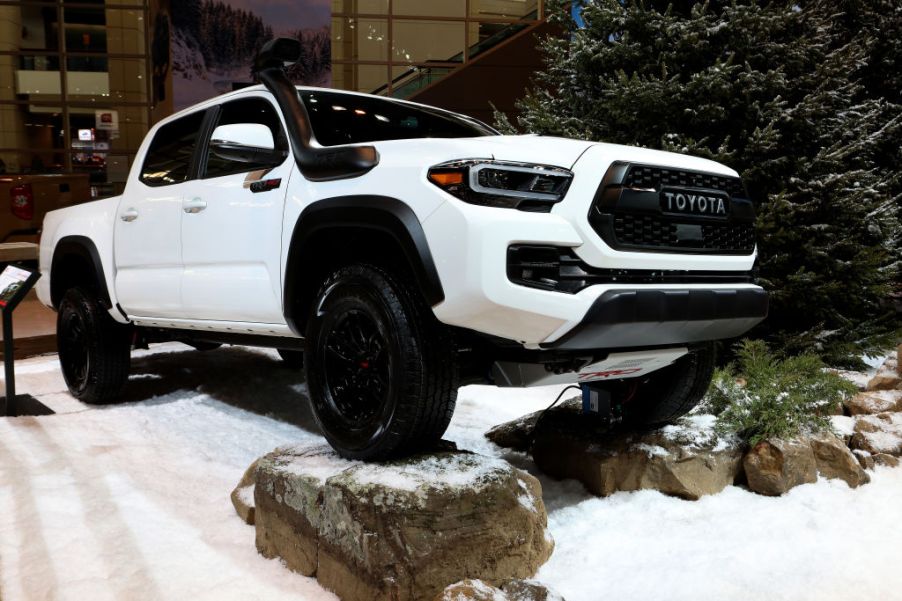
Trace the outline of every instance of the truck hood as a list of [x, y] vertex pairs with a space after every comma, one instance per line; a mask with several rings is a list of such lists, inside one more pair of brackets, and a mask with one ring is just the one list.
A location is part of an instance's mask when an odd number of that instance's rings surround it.
[[[530, 134], [526, 135], [507, 135], [470, 138], [428, 138], [415, 140], [418, 160], [434, 161], [459, 159], [472, 158], [486, 158], [557, 166], [572, 169], [579, 159], [592, 148], [591, 158], [595, 163], [601, 158], [697, 170], [734, 176], [736, 172], [714, 161], [682, 154], [637, 147]], [[410, 140], [396, 140], [376, 144], [384, 159], [388, 159], [403, 146], [405, 155], [409, 150]]]

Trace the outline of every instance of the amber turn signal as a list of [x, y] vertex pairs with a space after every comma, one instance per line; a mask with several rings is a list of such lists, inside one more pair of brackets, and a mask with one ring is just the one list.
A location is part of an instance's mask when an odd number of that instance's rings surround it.
[[464, 175], [463, 171], [446, 171], [442, 172], [430, 172], [427, 177], [433, 182], [441, 187], [462, 184]]

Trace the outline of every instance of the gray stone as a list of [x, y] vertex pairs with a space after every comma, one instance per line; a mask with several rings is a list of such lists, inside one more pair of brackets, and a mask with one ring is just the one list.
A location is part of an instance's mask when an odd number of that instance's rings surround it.
[[328, 447], [295, 447], [276, 451], [261, 459], [257, 474], [257, 547], [266, 557], [281, 557], [290, 568], [318, 579], [321, 585], [337, 594], [344, 601], [405, 600], [430, 600], [464, 574], [498, 585], [512, 578], [529, 578], [550, 555], [554, 545], [546, 529], [547, 520], [538, 480], [501, 460], [459, 451], [436, 453], [384, 464], [360, 464], [339, 460]]
[[593, 494], [606, 496], [618, 491], [653, 489], [669, 495], [694, 500], [704, 495], [716, 493], [735, 482], [741, 470], [742, 447], [737, 441], [721, 439], [713, 432], [714, 416], [693, 416], [684, 418], [677, 424], [646, 433], [608, 432], [591, 418], [580, 414], [578, 407], [567, 406], [548, 412], [536, 425], [532, 450], [533, 459], [540, 469], [553, 477], [578, 479]]

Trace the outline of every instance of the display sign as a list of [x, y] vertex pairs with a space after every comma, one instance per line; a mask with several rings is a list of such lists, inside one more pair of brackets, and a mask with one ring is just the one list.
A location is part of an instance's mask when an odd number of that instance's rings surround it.
[[0, 274], [0, 312], [2, 316], [4, 365], [6, 395], [0, 401], [0, 416], [5, 415], [13, 416], [22, 415], [44, 415], [53, 412], [30, 395], [17, 396], [15, 391], [14, 354], [14, 340], [12, 314], [16, 307], [26, 296], [40, 276], [38, 271], [10, 264]]
[[78, 137], [79, 141], [92, 141], [94, 138], [93, 130], [89, 129], [78, 129]]
[[119, 124], [118, 111], [114, 110], [95, 110], [95, 129], [99, 130], [118, 131], [119, 129], [118, 122]]
[[26, 289], [25, 284], [34, 272], [15, 266], [11, 265], [6, 267], [0, 275], [0, 307], [5, 307], [18, 297], [17, 293], [22, 292], [23, 297], [30, 287], [29, 285]]

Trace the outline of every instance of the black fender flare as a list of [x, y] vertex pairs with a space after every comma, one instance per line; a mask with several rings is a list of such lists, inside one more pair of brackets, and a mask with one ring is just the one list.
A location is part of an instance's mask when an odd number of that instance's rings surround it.
[[318, 286], [319, 282], [303, 282], [300, 274], [305, 261], [315, 259], [306, 247], [313, 234], [325, 229], [357, 228], [373, 230], [387, 234], [397, 243], [407, 261], [419, 288], [428, 304], [432, 307], [445, 299], [444, 291], [421, 223], [411, 208], [399, 199], [376, 195], [351, 195], [329, 198], [317, 201], [304, 208], [297, 221], [292, 234], [283, 286], [283, 310], [286, 321], [293, 331], [303, 335], [303, 317], [295, 314], [295, 300], [308, 286]]
[[86, 262], [92, 267], [93, 281], [100, 298], [107, 308], [112, 310], [113, 306], [104, 275], [102, 262], [95, 244], [90, 238], [78, 235], [70, 235], [60, 239], [55, 246], [52, 260], [50, 273], [51, 301], [54, 308], [58, 308], [65, 290], [60, 290], [55, 283], [59, 281], [59, 277], [54, 277], [58, 273], [63, 261], [68, 257], [77, 256]]

